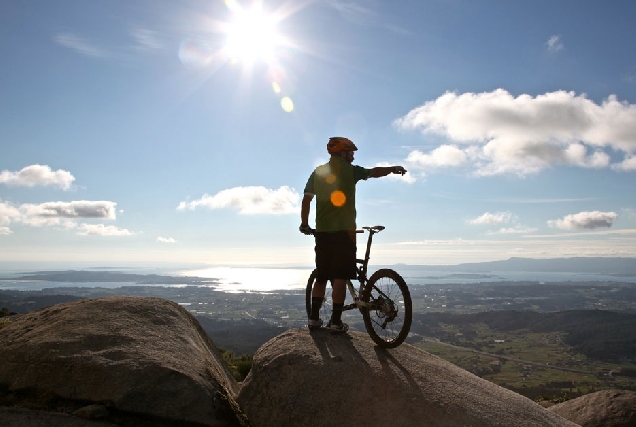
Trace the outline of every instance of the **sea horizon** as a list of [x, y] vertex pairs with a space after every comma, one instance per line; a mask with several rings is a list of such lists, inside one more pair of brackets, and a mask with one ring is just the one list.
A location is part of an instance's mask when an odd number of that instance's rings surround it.
[[[116, 288], [126, 286], [207, 286], [223, 292], [266, 292], [298, 290], [304, 289], [313, 266], [213, 265], [196, 264], [182, 265], [151, 264], [143, 266], [129, 264], [109, 265], [97, 263], [11, 263], [1, 262], [0, 267], [0, 290], [9, 290], [38, 291], [43, 289], [71, 287], [95, 287]], [[401, 275], [409, 286], [430, 285], [474, 284], [496, 282], [532, 282], [545, 283], [590, 282], [594, 281], [607, 282], [636, 283], [636, 275], [620, 276], [600, 273], [491, 270], [478, 272], [467, 272], [453, 265], [444, 270], [438, 266], [426, 266], [398, 264], [371, 266], [369, 272], [369, 276], [379, 268], [392, 268]], [[122, 278], [114, 281], [78, 281], [21, 279], [21, 277], [44, 271], [60, 272], [71, 271], [83, 271], [94, 272], [105, 271], [123, 273]], [[126, 279], [127, 274], [148, 276], [155, 275], [176, 278], [184, 277], [183, 284], [173, 280], [168, 284], [148, 284]], [[193, 284], [190, 279], [196, 277], [210, 280], [210, 282]]]

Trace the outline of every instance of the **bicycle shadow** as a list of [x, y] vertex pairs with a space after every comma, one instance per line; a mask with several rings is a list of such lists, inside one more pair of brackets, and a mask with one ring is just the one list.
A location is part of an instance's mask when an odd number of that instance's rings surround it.
[[[364, 374], [372, 373], [374, 369], [369, 362], [375, 364], [375, 361], [368, 359], [373, 353], [369, 354], [365, 357], [354, 344], [354, 338], [348, 334], [335, 334], [323, 328], [323, 329], [308, 332], [313, 340], [316, 348], [324, 360], [330, 362], [345, 362], [348, 368], [354, 369], [361, 369], [359, 373]], [[373, 346], [374, 356], [383, 375], [397, 386], [406, 382], [412, 391], [420, 390], [420, 386], [411, 373], [395, 356], [391, 354], [391, 350], [382, 348], [374, 344], [369, 344]], [[364, 340], [369, 339], [365, 336], [361, 336], [355, 340]], [[379, 368], [375, 368], [376, 373]], [[399, 375], [395, 374], [399, 371]]]
[[392, 364], [402, 374], [402, 378], [408, 383], [410, 390], [419, 390], [420, 386], [409, 370], [392, 355], [389, 350], [375, 345], [374, 349], [378, 360], [383, 370], [387, 375], [389, 377], [396, 377], [393, 373], [394, 371], [391, 367]]
[[351, 378], [350, 374], [354, 375], [360, 385], [364, 387], [369, 384], [382, 383], [382, 389], [389, 395], [407, 395], [419, 402], [426, 394], [422, 389], [422, 384], [417, 381], [417, 373], [412, 372], [404, 363], [409, 362], [399, 360], [399, 355], [393, 355], [391, 350], [382, 348], [373, 343], [369, 337], [362, 332], [353, 331], [354, 336], [349, 335], [352, 331], [347, 334], [332, 334], [329, 330], [322, 329], [315, 331], [310, 331], [309, 335], [313, 340], [315, 347], [322, 357], [324, 364], [336, 369], [345, 378]]

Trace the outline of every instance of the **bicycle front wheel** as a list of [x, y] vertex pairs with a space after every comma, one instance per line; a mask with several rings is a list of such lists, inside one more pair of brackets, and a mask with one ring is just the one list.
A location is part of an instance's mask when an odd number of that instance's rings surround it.
[[373, 341], [382, 348], [394, 348], [400, 345], [406, 338], [410, 329], [412, 318], [412, 303], [409, 290], [403, 278], [396, 271], [389, 269], [380, 269], [372, 275], [362, 292], [362, 301], [366, 303], [367, 308], [363, 309], [363, 317], [366, 329]]
[[[330, 319], [332, 310], [332, 299], [331, 295], [332, 291], [330, 286], [327, 286], [325, 290], [325, 296], [320, 312], [320, 318], [326, 320]], [[306, 310], [308, 319], [311, 314], [312, 301], [312, 297], [313, 287], [315, 282], [316, 276], [316, 270], [313, 270], [308, 280], [306, 288]]]

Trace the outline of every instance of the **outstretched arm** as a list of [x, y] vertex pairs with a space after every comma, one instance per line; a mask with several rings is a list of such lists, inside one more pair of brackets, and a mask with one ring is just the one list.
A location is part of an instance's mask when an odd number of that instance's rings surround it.
[[390, 166], [386, 167], [376, 167], [372, 168], [369, 177], [373, 178], [377, 178], [386, 176], [392, 173], [397, 174], [403, 175], [408, 171], [401, 166]]

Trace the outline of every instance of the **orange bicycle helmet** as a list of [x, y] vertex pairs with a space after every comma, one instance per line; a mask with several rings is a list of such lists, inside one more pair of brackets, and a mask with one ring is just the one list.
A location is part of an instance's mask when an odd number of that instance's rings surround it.
[[331, 137], [327, 145], [327, 150], [329, 154], [336, 153], [342, 151], [355, 151], [358, 149], [353, 142], [347, 138], [343, 137]]

